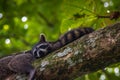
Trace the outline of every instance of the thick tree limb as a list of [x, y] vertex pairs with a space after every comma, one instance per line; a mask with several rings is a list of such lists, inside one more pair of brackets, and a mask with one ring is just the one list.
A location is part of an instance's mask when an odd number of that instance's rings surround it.
[[36, 76], [35, 76], [37, 80], [71, 80], [79, 76], [90, 73], [97, 70], [102, 69], [114, 63], [120, 62], [120, 23], [117, 23], [111, 26], [108, 26], [103, 29], [101, 29], [92, 33], [88, 35], [86, 35], [79, 39], [67, 45], [63, 48], [53, 53], [52, 53], [43, 59], [37, 60], [34, 65], [38, 68], [37, 69]]

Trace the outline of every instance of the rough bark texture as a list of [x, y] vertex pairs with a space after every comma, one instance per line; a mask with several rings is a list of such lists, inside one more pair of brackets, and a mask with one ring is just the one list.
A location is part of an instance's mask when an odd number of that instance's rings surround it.
[[102, 69], [114, 63], [120, 62], [120, 23], [116, 23], [116, 24], [109, 26], [108, 26], [103, 29], [101, 29], [92, 33], [88, 35], [86, 35], [79, 39], [67, 45], [61, 49], [56, 51], [53, 53], [52, 53], [46, 57], [42, 59], [37, 60], [34, 64], [37, 68], [36, 76], [35, 76], [37, 80], [72, 80], [77, 77], [82, 75], [90, 73], [97, 70]]

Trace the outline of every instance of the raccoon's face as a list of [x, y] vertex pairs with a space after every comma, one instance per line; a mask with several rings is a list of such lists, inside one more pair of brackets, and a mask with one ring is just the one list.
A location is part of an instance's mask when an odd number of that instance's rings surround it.
[[49, 53], [51, 49], [51, 45], [48, 43], [40, 43], [35, 46], [34, 47], [32, 51], [33, 54], [36, 58], [43, 57]]
[[50, 43], [46, 41], [44, 35], [41, 35], [40, 38], [41, 38], [39, 42], [33, 47], [32, 52], [33, 56], [36, 58], [40, 58], [45, 56], [51, 51], [52, 47]]

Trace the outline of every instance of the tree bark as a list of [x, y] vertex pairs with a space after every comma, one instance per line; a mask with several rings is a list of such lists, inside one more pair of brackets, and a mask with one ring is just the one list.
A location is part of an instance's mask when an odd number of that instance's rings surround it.
[[[108, 26], [102, 29], [95, 31], [92, 33], [84, 36], [78, 39], [62, 48], [52, 53], [51, 53], [47, 56], [46, 57], [35, 61], [33, 65], [37, 68], [37, 69], [35, 77], [38, 80], [72, 80], [80, 76], [96, 71], [104, 68], [115, 63], [119, 62], [120, 60], [120, 22], [115, 24], [114, 25]], [[18, 76], [17, 74], [16, 76]]]

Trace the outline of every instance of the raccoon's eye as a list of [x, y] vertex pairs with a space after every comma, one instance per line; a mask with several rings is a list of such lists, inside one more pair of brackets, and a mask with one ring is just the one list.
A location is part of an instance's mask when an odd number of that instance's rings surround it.
[[41, 57], [45, 56], [46, 54], [46, 52], [40, 51], [39, 53]]
[[44, 49], [49, 46], [47, 45], [42, 45], [39, 47]]
[[36, 46], [37, 50], [39, 48], [43, 48], [43, 49], [49, 46], [47, 43], [43, 43]]

